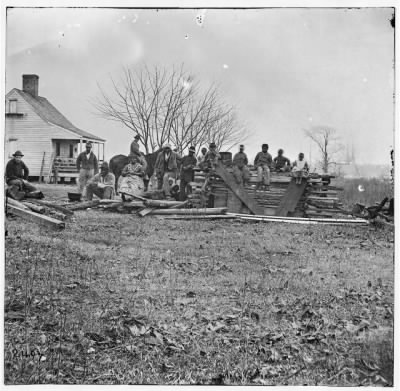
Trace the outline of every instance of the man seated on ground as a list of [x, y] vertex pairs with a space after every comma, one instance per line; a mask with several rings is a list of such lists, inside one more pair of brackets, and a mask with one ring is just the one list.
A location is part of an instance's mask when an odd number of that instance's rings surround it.
[[12, 198], [20, 200], [27, 196], [34, 198], [43, 198], [43, 195], [41, 191], [37, 190], [35, 186], [28, 182], [29, 170], [26, 164], [22, 161], [23, 153], [18, 150], [13, 154], [13, 158], [7, 163], [6, 168], [6, 182], [9, 187], [7, 190], [7, 194]]
[[185, 201], [187, 197], [187, 194], [191, 193], [191, 186], [188, 184], [194, 180], [194, 170], [193, 170], [197, 163], [197, 160], [195, 156], [195, 147], [191, 146], [189, 149], [189, 154], [183, 157], [181, 170], [180, 177], [180, 200]]
[[240, 145], [239, 150], [239, 152], [234, 155], [233, 160], [233, 174], [237, 183], [239, 184], [243, 184], [245, 187], [248, 183], [250, 178], [250, 172], [248, 166], [248, 160], [247, 156], [244, 152], [244, 145]]
[[144, 185], [143, 178], [145, 174], [143, 166], [140, 159], [140, 155], [133, 154], [128, 156], [128, 163], [123, 169], [119, 178], [118, 183], [118, 193], [120, 193], [122, 198], [124, 201], [130, 198], [135, 198], [128, 195], [137, 196], [142, 196], [144, 192]]
[[109, 166], [107, 162], [103, 162], [101, 166], [100, 173], [96, 174], [88, 183], [86, 193], [87, 200], [92, 200], [94, 194], [101, 199], [113, 199], [114, 195], [115, 182], [115, 178], [114, 174], [109, 171]]
[[299, 153], [298, 158], [298, 159], [294, 161], [292, 170], [292, 174], [293, 176], [296, 180], [296, 184], [301, 184], [303, 177], [308, 177], [309, 168], [308, 164], [304, 159], [304, 153]]
[[279, 149], [278, 152], [278, 156], [277, 156], [273, 159], [275, 170], [279, 172], [286, 172], [290, 171], [291, 166], [290, 164], [290, 160], [284, 156], [283, 155], [284, 152], [283, 149]]
[[257, 190], [264, 186], [266, 190], [270, 190], [270, 171], [272, 164], [272, 156], [268, 152], [269, 147], [268, 144], [262, 144], [262, 151], [257, 154], [254, 161], [254, 164], [257, 169]]
[[173, 179], [173, 183], [175, 183], [177, 176], [178, 167], [177, 162], [177, 155], [171, 148], [171, 144], [166, 144], [163, 149], [158, 155], [155, 165], [155, 170], [158, 181], [158, 189], [162, 188], [166, 197], [169, 198], [171, 195], [171, 188], [169, 178]]

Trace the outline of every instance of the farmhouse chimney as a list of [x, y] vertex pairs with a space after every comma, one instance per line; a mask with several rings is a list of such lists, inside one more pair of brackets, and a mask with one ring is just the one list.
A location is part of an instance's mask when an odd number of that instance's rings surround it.
[[30, 74], [32, 75], [23, 75], [23, 91], [28, 93], [35, 97], [39, 96], [38, 95], [38, 83], [39, 77], [36, 75]]

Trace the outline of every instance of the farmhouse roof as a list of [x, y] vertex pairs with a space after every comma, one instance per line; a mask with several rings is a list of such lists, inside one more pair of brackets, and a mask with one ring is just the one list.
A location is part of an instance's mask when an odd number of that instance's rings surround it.
[[97, 136], [76, 127], [45, 98], [40, 96], [34, 96], [29, 93], [23, 91], [16, 88], [12, 89], [17, 91], [23, 98], [27, 103], [29, 103], [37, 115], [38, 115], [45, 121], [56, 125], [73, 132], [83, 138], [98, 141], [104, 142], [107, 141]]

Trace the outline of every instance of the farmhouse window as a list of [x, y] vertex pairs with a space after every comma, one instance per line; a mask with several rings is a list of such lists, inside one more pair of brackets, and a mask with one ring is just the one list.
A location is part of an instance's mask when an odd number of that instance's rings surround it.
[[74, 146], [75, 145], [71, 144], [69, 146], [69, 158], [73, 158], [74, 156]]
[[10, 100], [9, 103], [9, 112], [13, 114], [16, 113], [17, 113], [17, 101], [16, 99], [14, 100]]
[[59, 157], [60, 155], [61, 146], [60, 142], [56, 142], [56, 156]]
[[6, 116], [20, 116], [24, 115], [22, 113], [18, 113], [17, 108], [17, 99], [8, 99], [10, 100], [6, 101]]

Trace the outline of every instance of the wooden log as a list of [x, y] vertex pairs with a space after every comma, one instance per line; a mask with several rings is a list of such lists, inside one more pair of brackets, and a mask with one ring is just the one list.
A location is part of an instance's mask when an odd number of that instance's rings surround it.
[[8, 205], [11, 205], [19, 208], [25, 210], [29, 210], [29, 208], [22, 203], [18, 201], [13, 199], [14, 198], [7, 197], [7, 201], [6, 201]]
[[155, 209], [151, 212], [148, 214], [157, 215], [209, 215], [224, 214], [227, 210], [227, 208], [191, 208], [189, 209]]
[[8, 210], [12, 213], [25, 219], [54, 229], [65, 229], [65, 223], [56, 219], [52, 218], [48, 216], [37, 214], [29, 210], [22, 209], [8, 204]]
[[98, 206], [100, 204], [100, 200], [91, 200], [93, 201], [88, 201], [75, 204], [69, 206], [69, 209], [74, 211], [77, 210], [81, 210]]
[[23, 202], [23, 204], [31, 210], [37, 213], [44, 214], [45, 212], [45, 208], [43, 206], [39, 206], [29, 202]]
[[35, 199], [30, 199], [30, 202], [40, 205], [49, 207], [50, 208], [54, 209], [61, 212], [66, 215], [70, 216], [74, 214], [75, 213], [71, 210], [62, 206], [54, 204], [48, 201], [39, 200]]
[[144, 203], [146, 207], [153, 207], [163, 208], [176, 207], [182, 205], [183, 203], [182, 201], [162, 200], [145, 200]]

